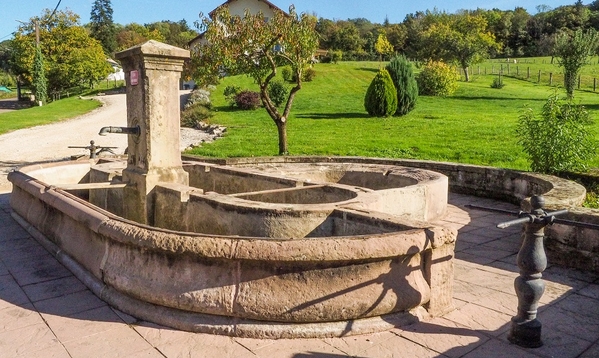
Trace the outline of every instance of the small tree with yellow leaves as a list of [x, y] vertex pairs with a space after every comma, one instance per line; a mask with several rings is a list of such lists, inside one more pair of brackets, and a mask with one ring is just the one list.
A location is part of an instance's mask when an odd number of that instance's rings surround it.
[[379, 55], [379, 58], [382, 63], [383, 54], [384, 55], [388, 55], [393, 54], [394, 50], [394, 49], [393, 45], [389, 42], [385, 34], [381, 33], [379, 35], [375, 44], [375, 49]]

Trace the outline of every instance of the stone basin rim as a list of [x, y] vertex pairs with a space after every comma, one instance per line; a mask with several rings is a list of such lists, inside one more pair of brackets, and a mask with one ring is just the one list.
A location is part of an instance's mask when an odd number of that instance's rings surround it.
[[[36, 179], [23, 172], [17, 171], [9, 173], [10, 180], [15, 184], [27, 182], [27, 185], [21, 187], [33, 194], [41, 193], [41, 199], [52, 206], [62, 202], [66, 208], [65, 213], [76, 220], [85, 217], [85, 221], [91, 230], [122, 243], [175, 254], [188, 253], [210, 258], [252, 260], [264, 260], [281, 262], [318, 261], [334, 262], [339, 261], [362, 261], [369, 259], [389, 258], [405, 253], [413, 243], [424, 240], [426, 244], [417, 246], [420, 251], [441, 245], [445, 242], [435, 242], [436, 233], [428, 226], [414, 227], [405, 222], [406, 230], [394, 232], [348, 236], [292, 239], [265, 239], [257, 237], [226, 236], [168, 230], [134, 222], [113, 214], [67, 192]], [[303, 255], [308, 247], [320, 247], [321, 255], [310, 257]], [[397, 234], [414, 238], [406, 245], [398, 244]], [[128, 226], [140, 229], [134, 239], [124, 231]], [[166, 235], [163, 239], [152, 233], [156, 232]], [[233, 251], [241, 244], [245, 251]], [[338, 250], [339, 247], [352, 248], [347, 250]]]

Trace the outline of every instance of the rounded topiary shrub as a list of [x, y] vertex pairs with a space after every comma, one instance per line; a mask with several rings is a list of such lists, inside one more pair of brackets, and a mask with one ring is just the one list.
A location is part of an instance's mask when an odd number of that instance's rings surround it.
[[308, 67], [303, 72], [302, 77], [302, 81], [306, 82], [310, 82], [313, 81], [313, 80], [316, 75], [316, 71], [312, 68]]
[[371, 116], [384, 117], [393, 115], [397, 109], [397, 92], [388, 71], [382, 68], [377, 74], [367, 90], [364, 102], [365, 108], [366, 110]]
[[282, 76], [285, 81], [289, 82], [293, 81], [293, 72], [291, 67], [290, 66], [286, 66], [282, 68], [281, 72]]
[[335, 64], [342, 60], [343, 56], [343, 52], [339, 50], [333, 50], [335, 51], [330, 51], [329, 54], [331, 61], [332, 62]]
[[457, 90], [459, 76], [455, 70], [448, 65], [442, 62], [430, 61], [424, 67], [422, 71], [417, 77], [417, 83], [420, 94], [434, 96], [450, 96]]
[[397, 109], [394, 115], [404, 115], [410, 112], [415, 106], [418, 95], [418, 85], [414, 76], [411, 64], [403, 55], [394, 57], [386, 67], [386, 69], [390, 75], [397, 91]]
[[238, 94], [235, 98], [236, 106], [243, 110], [253, 110], [259, 108], [261, 104], [260, 95], [259, 93], [254, 91], [244, 90]]
[[268, 84], [268, 94], [272, 102], [278, 107], [283, 103], [284, 103], [287, 98], [289, 93], [288, 89], [282, 81], [274, 80]]

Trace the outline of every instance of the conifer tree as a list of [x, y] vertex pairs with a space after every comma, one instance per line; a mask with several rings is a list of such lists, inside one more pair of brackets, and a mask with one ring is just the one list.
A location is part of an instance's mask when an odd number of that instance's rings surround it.
[[116, 39], [116, 28], [112, 18], [113, 12], [110, 0], [95, 0], [93, 4], [90, 16], [90, 28], [91, 36], [100, 42], [106, 55], [110, 56], [115, 51], [117, 46]]
[[365, 108], [369, 115], [379, 117], [387, 117], [393, 115], [397, 109], [397, 92], [390, 76], [387, 70], [383, 69], [377, 73], [367, 90], [364, 102]]
[[418, 95], [418, 86], [409, 61], [402, 55], [393, 58], [386, 68], [389, 73], [397, 91], [397, 110], [394, 114], [400, 116], [409, 113], [415, 106]]
[[36, 101], [37, 104], [41, 105], [47, 102], [47, 81], [45, 73], [44, 62], [44, 58], [39, 45], [36, 46], [33, 68], [33, 88]]

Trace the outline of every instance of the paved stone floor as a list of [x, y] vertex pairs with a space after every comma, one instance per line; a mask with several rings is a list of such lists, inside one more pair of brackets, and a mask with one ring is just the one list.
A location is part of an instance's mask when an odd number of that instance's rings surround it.
[[443, 317], [375, 334], [328, 339], [271, 340], [243, 339], [183, 332], [137, 320], [111, 308], [95, 296], [10, 217], [9, 193], [0, 194], [0, 357], [102, 357], [263, 357], [267, 358], [384, 357], [557, 357], [599, 357], [599, 276], [553, 266], [545, 270], [546, 291], [542, 298], [539, 318], [543, 324], [543, 348], [524, 349], [509, 343], [506, 338], [510, 320], [518, 304], [512, 285], [518, 271], [515, 262], [520, 240], [520, 228], [496, 229], [494, 224], [511, 218], [463, 207], [467, 203], [518, 210], [510, 205], [491, 200], [451, 194], [450, 201], [454, 205], [445, 222], [459, 229], [456, 253], [454, 310]]

